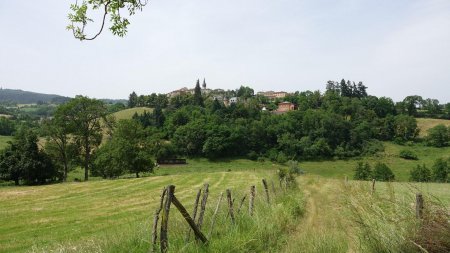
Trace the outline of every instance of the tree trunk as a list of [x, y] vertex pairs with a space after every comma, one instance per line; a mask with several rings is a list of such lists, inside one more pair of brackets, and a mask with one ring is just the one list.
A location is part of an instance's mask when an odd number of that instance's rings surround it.
[[63, 181], [65, 182], [67, 181], [68, 171], [68, 165], [66, 159], [64, 159], [64, 170]]
[[139, 172], [136, 172], [136, 178], [137, 178], [141, 177], [139, 176]]
[[89, 167], [90, 153], [90, 148], [88, 143], [88, 139], [87, 138], [85, 145], [85, 165], [84, 163], [85, 171], [85, 181], [88, 181], [88, 171]]

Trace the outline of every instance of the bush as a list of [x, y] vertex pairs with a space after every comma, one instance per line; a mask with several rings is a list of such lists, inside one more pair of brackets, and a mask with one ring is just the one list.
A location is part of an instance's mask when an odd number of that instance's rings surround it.
[[372, 175], [372, 171], [370, 165], [367, 163], [359, 162], [355, 170], [354, 179], [357, 180], [368, 180], [370, 179]]
[[428, 135], [426, 139], [428, 145], [436, 147], [444, 147], [449, 145], [450, 143], [450, 128], [447, 128], [444, 124], [440, 124], [428, 130]]
[[293, 160], [289, 160], [291, 161], [288, 161], [289, 173], [298, 175], [303, 174], [304, 174], [304, 171], [300, 169], [299, 165], [298, 167], [298, 162]]
[[364, 141], [363, 148], [363, 154], [370, 155], [375, 154], [379, 152], [383, 152], [384, 150], [384, 146], [382, 142], [378, 140], [373, 140], [365, 142]]
[[399, 156], [402, 158], [409, 160], [418, 160], [418, 157], [417, 156], [413, 151], [409, 150], [401, 150]]
[[410, 179], [411, 181], [420, 182], [427, 182], [431, 181], [431, 171], [425, 165], [419, 165], [410, 171]]
[[282, 152], [279, 152], [277, 156], [277, 157], [276, 161], [281, 164], [283, 164], [287, 162], [288, 160], [287, 156]]
[[448, 182], [448, 177], [449, 169], [447, 161], [441, 158], [440, 158], [436, 160], [432, 168], [432, 176], [434, 181], [441, 182]]
[[247, 158], [254, 161], [258, 159], [258, 155], [255, 151], [251, 151], [247, 154]]
[[264, 163], [266, 159], [265, 157], [261, 156], [257, 158], [257, 161], [261, 163]]
[[377, 180], [378, 181], [391, 181], [395, 180], [395, 176], [392, 171], [386, 164], [382, 163], [377, 163], [375, 166], [373, 173], [373, 178]]

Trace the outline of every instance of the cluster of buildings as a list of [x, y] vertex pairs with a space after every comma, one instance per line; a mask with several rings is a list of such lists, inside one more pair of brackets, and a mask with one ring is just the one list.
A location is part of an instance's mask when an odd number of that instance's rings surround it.
[[[206, 82], [204, 78], [201, 88], [202, 95], [212, 95], [214, 99], [223, 102], [226, 107], [234, 103], [237, 103], [239, 99], [238, 97], [230, 97], [226, 96], [226, 91], [222, 89], [211, 89], [207, 88]], [[274, 101], [278, 99], [282, 99], [286, 97], [288, 93], [284, 91], [261, 91], [256, 93], [259, 96], [267, 97], [270, 101]], [[280, 114], [290, 111], [295, 110], [295, 105], [290, 102], [285, 101], [278, 103], [278, 109], [273, 111], [273, 113]], [[185, 94], [194, 94], [195, 89], [188, 89], [187, 87], [183, 87], [183, 88], [167, 93], [168, 98], [174, 97]], [[262, 110], [265, 111], [268, 109], [262, 105]]]

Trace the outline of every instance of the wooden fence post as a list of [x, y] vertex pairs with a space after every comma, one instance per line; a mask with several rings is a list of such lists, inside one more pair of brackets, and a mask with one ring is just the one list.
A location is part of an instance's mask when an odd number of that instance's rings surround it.
[[178, 200], [175, 195], [172, 195], [171, 201], [177, 208], [188, 223], [194, 232], [195, 235], [197, 239], [201, 240], [202, 242], [206, 244], [208, 242], [206, 238], [200, 230], [196, 225], [194, 220], [192, 219], [187, 211], [184, 207]]
[[244, 195], [242, 199], [241, 200], [237, 213], [240, 213], [241, 209], [243, 205], [247, 195]]
[[160, 199], [160, 205], [158, 209], [156, 211], [154, 216], [154, 220], [152, 232], [152, 245], [151, 252], [156, 252], [157, 236], [157, 229], [159, 217], [159, 215], [163, 207], [164, 200], [166, 193], [167, 190], [166, 187], [164, 187], [161, 194]]
[[276, 190], [273, 180], [271, 180], [272, 189], [274, 194], [276, 194]]
[[271, 204], [270, 203], [269, 192], [267, 183], [266, 179], [262, 179], [262, 182], [266, 193], [266, 197], [267, 203]]
[[376, 180], [374, 179], [372, 179], [372, 193], [375, 193], [375, 186]]
[[231, 218], [233, 224], [235, 223], [235, 219], [233, 209], [233, 203], [231, 195], [231, 190], [229, 189], [226, 190], [227, 193], [227, 197], [229, 210], [229, 214]]
[[201, 207], [197, 224], [198, 229], [201, 229], [205, 212], [206, 206], [207, 201], [209, 192], [209, 185], [207, 182], [205, 185], [204, 183], [203, 199], [202, 197]]
[[417, 193], [416, 196], [416, 218], [421, 219], [423, 216], [424, 202], [423, 197], [421, 193]]
[[254, 208], [255, 191], [255, 187], [254, 185], [250, 187], [250, 191], [249, 206], [249, 212], [250, 216], [253, 216]]
[[[196, 220], [197, 212], [199, 201], [201, 194], [202, 190], [200, 188], [199, 190], [196, 197], [195, 201], [194, 206], [192, 217], [192, 219], [195, 221]], [[190, 238], [190, 236], [191, 230], [189, 230], [186, 237], [186, 242], [188, 242]]]
[[223, 197], [223, 192], [221, 192], [219, 199], [217, 203], [216, 208], [212, 217], [211, 227], [208, 235], [209, 240], [211, 238], [213, 229], [215, 224], [216, 218], [217, 212], [218, 214], [219, 207]]
[[167, 188], [166, 197], [163, 209], [162, 217], [161, 221], [160, 240], [161, 251], [162, 253], [166, 253], [168, 250], [168, 223], [169, 217], [170, 205], [172, 201], [173, 194], [175, 190], [175, 186], [170, 184]]

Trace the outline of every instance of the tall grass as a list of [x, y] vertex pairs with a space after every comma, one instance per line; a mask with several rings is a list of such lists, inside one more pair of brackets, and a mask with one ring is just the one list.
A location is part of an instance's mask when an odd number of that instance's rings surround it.
[[358, 245], [362, 252], [375, 252], [379, 253], [390, 252], [450, 252], [450, 219], [447, 208], [435, 198], [429, 194], [425, 194], [425, 206], [423, 219], [416, 218], [415, 207], [415, 194], [418, 190], [413, 185], [409, 185], [409, 193], [396, 194], [396, 190], [393, 184], [389, 183], [386, 184], [386, 191], [378, 191], [372, 192], [369, 183], [365, 182], [353, 182], [343, 187], [344, 202], [348, 208], [349, 216], [352, 220], [358, 235], [359, 235], [355, 244]]

